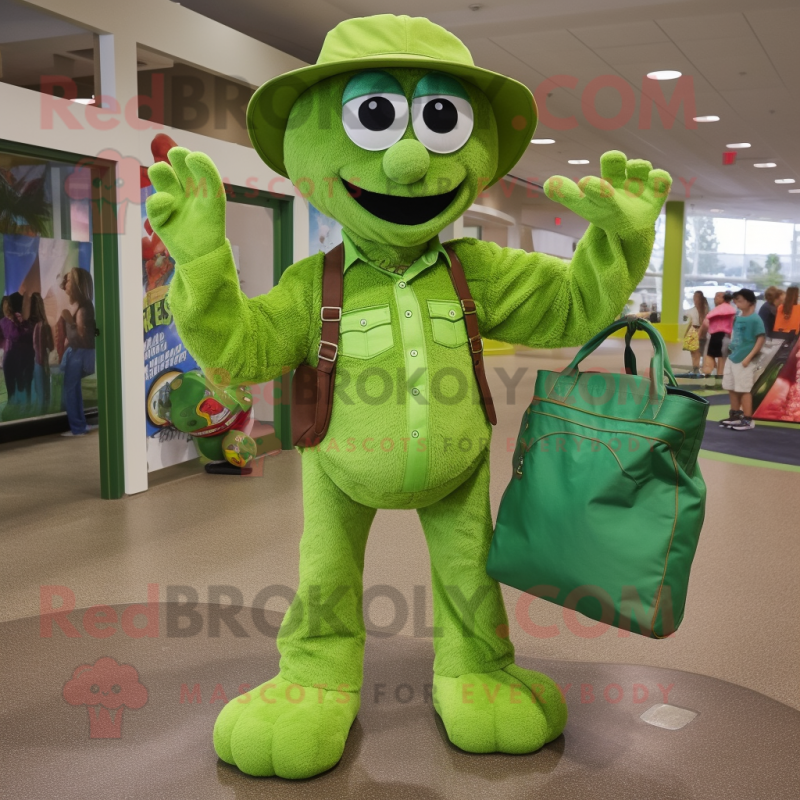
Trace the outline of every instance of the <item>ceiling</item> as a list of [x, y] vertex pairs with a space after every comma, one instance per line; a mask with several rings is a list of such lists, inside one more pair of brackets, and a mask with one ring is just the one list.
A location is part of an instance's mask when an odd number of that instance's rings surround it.
[[[693, 203], [696, 214], [722, 208], [722, 215], [800, 222], [800, 195], [787, 191], [800, 186], [800, 0], [615, 0], [473, 0], [403, 0], [297, 0], [291, 4], [257, 0], [182, 0], [183, 5], [309, 62], [315, 62], [326, 32], [346, 18], [378, 13], [402, 13], [426, 16], [457, 34], [469, 47], [477, 65], [515, 77], [533, 90], [551, 75], [570, 75], [578, 79], [575, 88], [553, 88], [546, 107], [554, 117], [576, 117], [578, 125], [570, 130], [555, 130], [540, 123], [535, 136], [554, 138], [556, 145], [531, 145], [512, 174], [538, 183], [554, 173], [577, 177], [598, 172], [599, 156], [608, 149], [621, 149], [630, 157], [646, 158], [674, 175], [673, 198]], [[655, 111], [649, 129], [640, 126], [642, 87], [647, 72], [673, 68], [692, 78], [696, 115], [718, 115], [719, 123], [693, 123], [682, 106], [674, 120], [665, 108], [666, 125]], [[594, 122], [583, 113], [581, 99], [590, 81], [600, 78], [599, 84], [626, 82], [625, 92], [636, 101], [627, 124]], [[599, 115], [613, 120], [623, 110], [620, 91], [607, 84], [597, 92], [593, 105]], [[739, 151], [735, 166], [722, 166], [722, 154], [732, 142], [751, 142], [752, 148]], [[658, 83], [668, 101], [677, 82]], [[568, 159], [590, 159], [590, 165], [578, 167], [567, 164]], [[775, 169], [755, 169], [752, 164], [773, 161]], [[775, 178], [795, 178], [795, 185], [774, 184]]]

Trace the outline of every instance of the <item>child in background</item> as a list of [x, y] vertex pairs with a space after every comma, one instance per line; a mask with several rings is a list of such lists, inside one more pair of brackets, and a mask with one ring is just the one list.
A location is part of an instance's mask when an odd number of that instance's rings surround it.
[[[8, 395], [7, 418], [17, 418], [22, 407], [30, 402], [30, 391], [33, 374], [33, 355], [32, 326], [30, 322], [23, 318], [23, 296], [16, 292], [2, 299], [2, 318], [0, 318], [0, 340], [3, 351], [2, 367]], [[12, 406], [19, 407], [16, 411], [10, 411]]]
[[764, 291], [765, 301], [758, 312], [764, 323], [767, 337], [771, 336], [774, 328], [775, 320], [778, 307], [783, 301], [785, 295], [784, 291], [775, 286], [771, 286]]
[[741, 313], [735, 318], [729, 356], [725, 366], [722, 387], [729, 391], [731, 407], [728, 419], [722, 421], [720, 425], [738, 431], [746, 431], [754, 428], [751, 390], [755, 381], [756, 368], [753, 360], [763, 346], [766, 337], [763, 320], [755, 311], [756, 301], [755, 294], [750, 289], [742, 289], [733, 294], [734, 301]]
[[719, 291], [714, 295], [715, 308], [710, 311], [702, 322], [699, 332], [699, 339], [705, 338], [707, 331], [708, 341], [706, 355], [703, 366], [703, 374], [708, 379], [715, 368], [718, 377], [723, 375], [729, 348], [729, 344], [736, 312], [735, 308], [730, 304], [731, 296], [727, 293]]
[[49, 356], [54, 347], [53, 333], [46, 317], [44, 301], [40, 293], [32, 293], [30, 304], [29, 320], [33, 326], [33, 344], [35, 356], [33, 383], [35, 399], [35, 403], [39, 412], [44, 413], [48, 411], [50, 403], [50, 375]]

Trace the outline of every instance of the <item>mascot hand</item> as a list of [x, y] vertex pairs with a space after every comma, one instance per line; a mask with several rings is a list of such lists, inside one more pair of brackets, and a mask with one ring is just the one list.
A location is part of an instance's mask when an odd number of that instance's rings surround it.
[[221, 177], [208, 155], [175, 146], [168, 152], [170, 163], [158, 162], [149, 168], [148, 174], [156, 192], [147, 199], [146, 205], [148, 217], [153, 229], [165, 244], [178, 265], [184, 264], [211, 253], [225, 243], [225, 211], [226, 197]]
[[618, 151], [609, 151], [601, 157], [601, 178], [590, 176], [580, 180], [578, 184], [562, 176], [551, 177], [544, 183], [544, 191], [550, 199], [558, 202], [607, 232], [623, 236], [644, 229], [652, 229], [670, 190], [672, 181], [670, 175], [662, 170], [653, 170], [650, 162], [645, 160], [627, 160], [625, 155]]

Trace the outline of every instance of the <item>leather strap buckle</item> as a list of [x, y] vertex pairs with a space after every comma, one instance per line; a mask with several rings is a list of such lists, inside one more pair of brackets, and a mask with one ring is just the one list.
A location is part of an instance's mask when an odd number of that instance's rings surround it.
[[[469, 340], [471, 352], [474, 354], [481, 353], [483, 350], [483, 343], [482, 339], [480, 335], [474, 337], [470, 337]], [[474, 345], [474, 344], [477, 339], [478, 345], [477, 350]]]
[[476, 306], [474, 300], [470, 298], [466, 299], [461, 299], [460, 302], [464, 314], [476, 314]]
[[[342, 307], [322, 306], [320, 313], [321, 320], [324, 322], [337, 322], [341, 320], [342, 314]], [[326, 316], [325, 311], [332, 311], [336, 312], [337, 316]]]
[[[338, 356], [338, 344], [325, 341], [320, 341], [317, 354], [319, 359], [334, 362]], [[332, 355], [323, 355], [323, 345], [333, 349]]]

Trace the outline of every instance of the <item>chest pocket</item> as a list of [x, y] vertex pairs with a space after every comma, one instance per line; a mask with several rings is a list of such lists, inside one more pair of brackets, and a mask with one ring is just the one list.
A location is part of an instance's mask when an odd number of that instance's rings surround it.
[[378, 355], [393, 347], [393, 336], [391, 324], [391, 317], [389, 305], [381, 305], [348, 311], [342, 314], [340, 329], [341, 349], [341, 355], [353, 358], [368, 359]]
[[427, 300], [428, 307], [434, 341], [444, 346], [454, 348], [465, 344], [469, 341], [460, 303], [456, 301]]

